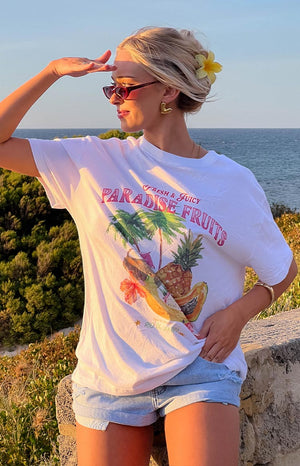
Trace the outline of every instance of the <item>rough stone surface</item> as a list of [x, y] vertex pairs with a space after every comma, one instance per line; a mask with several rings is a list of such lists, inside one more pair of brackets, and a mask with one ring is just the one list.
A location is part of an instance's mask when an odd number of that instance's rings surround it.
[[298, 451], [299, 452], [294, 452], [284, 455], [279, 455], [273, 462], [272, 466], [299, 466], [300, 464], [300, 452]]
[[[268, 319], [249, 322], [242, 333], [241, 341], [248, 366], [248, 374], [242, 388], [241, 397], [240, 419], [241, 435], [240, 466], [300, 466], [300, 313], [299, 309], [279, 314]], [[57, 414], [60, 434], [58, 438], [61, 461], [61, 466], [77, 466], [75, 442], [75, 419], [72, 409], [71, 380], [69, 375], [61, 381], [56, 398]], [[150, 466], [168, 466], [163, 429], [163, 420], [159, 420], [155, 425], [155, 431], [154, 444]]]
[[296, 309], [278, 314], [263, 320], [251, 320], [245, 327], [241, 336], [241, 341], [244, 351], [246, 352], [252, 349], [255, 349], [272, 346], [281, 345], [286, 342], [289, 342], [294, 339], [299, 339], [300, 335], [300, 309]]
[[248, 375], [242, 387], [240, 415], [241, 421], [241, 465], [254, 466], [264, 465], [273, 466], [300, 466], [300, 316], [300, 310], [294, 310], [271, 317], [261, 321], [252, 321], [244, 329], [241, 340], [248, 367]]

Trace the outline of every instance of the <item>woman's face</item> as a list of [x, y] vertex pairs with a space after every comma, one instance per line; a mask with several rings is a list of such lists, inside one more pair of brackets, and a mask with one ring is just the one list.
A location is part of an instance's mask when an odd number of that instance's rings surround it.
[[[113, 94], [109, 101], [116, 106], [117, 115], [120, 120], [122, 130], [128, 132], [138, 131], [142, 129], [151, 131], [160, 124], [160, 104], [163, 98], [165, 86], [159, 82], [131, 91], [125, 101], [114, 94]], [[112, 74], [112, 83], [117, 86], [122, 86], [126, 87], [155, 81], [154, 77], [145, 71], [141, 65], [133, 61], [131, 54], [127, 51], [120, 48], [117, 52], [114, 64], [118, 67]]]

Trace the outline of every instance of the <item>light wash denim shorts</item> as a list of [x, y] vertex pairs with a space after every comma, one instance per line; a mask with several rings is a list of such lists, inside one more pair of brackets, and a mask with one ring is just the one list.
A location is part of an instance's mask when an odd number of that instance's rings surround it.
[[195, 361], [171, 379], [162, 385], [152, 390], [137, 395], [117, 396], [107, 394], [90, 389], [73, 382], [73, 410], [75, 414], [76, 421], [83, 426], [99, 430], [105, 431], [110, 422], [120, 424], [134, 426], [144, 426], [152, 424], [160, 417], [164, 416], [172, 411], [196, 402], [215, 402], [234, 405], [239, 407], [240, 401], [239, 395], [243, 381], [237, 372], [229, 369], [225, 364], [210, 362], [198, 356]]

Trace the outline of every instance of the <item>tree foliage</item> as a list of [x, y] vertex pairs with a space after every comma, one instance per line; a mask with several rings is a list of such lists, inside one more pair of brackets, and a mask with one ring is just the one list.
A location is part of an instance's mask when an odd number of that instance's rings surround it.
[[38, 343], [33, 343], [25, 350], [13, 357], [0, 357], [0, 466], [59, 465], [58, 445], [57, 443], [58, 429], [55, 410], [55, 398], [58, 384], [63, 377], [69, 374], [74, 370], [76, 363], [75, 349], [77, 345], [79, 336], [79, 327], [65, 336], [60, 332], [51, 340], [47, 338]]
[[6, 345], [36, 341], [53, 331], [72, 324], [81, 316], [83, 304], [83, 283], [81, 259], [77, 233], [75, 225], [66, 211], [51, 209], [43, 188], [38, 180], [4, 170], [0, 170], [0, 345]]
[[102, 139], [107, 139], [115, 137], [121, 139], [121, 140], [125, 139], [130, 136], [137, 138], [139, 138], [144, 133], [141, 131], [132, 133], [128, 132], [121, 131], [117, 129], [111, 129], [113, 130], [108, 130], [108, 131], [99, 135], [99, 138]]

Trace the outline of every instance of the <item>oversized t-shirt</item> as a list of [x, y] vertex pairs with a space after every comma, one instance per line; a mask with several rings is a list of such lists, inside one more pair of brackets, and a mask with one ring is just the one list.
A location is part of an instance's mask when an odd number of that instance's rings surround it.
[[[246, 265], [252, 267], [263, 281], [271, 285], [278, 283], [287, 275], [292, 258], [292, 254], [273, 219], [263, 191], [249, 170], [226, 157], [211, 150], [201, 159], [186, 158], [162, 151], [142, 137], [137, 140], [130, 137], [124, 141], [114, 138], [102, 141], [97, 136], [49, 141], [32, 139], [30, 143], [41, 180], [53, 208], [66, 208], [72, 216], [78, 229], [84, 270], [85, 298], [84, 313], [80, 339], [77, 349], [78, 364], [73, 374], [73, 381], [96, 390], [116, 395], [138, 394], [165, 383], [198, 357], [205, 340], [196, 338], [205, 319], [217, 311], [223, 309], [242, 296], [245, 270]], [[239, 371], [243, 379], [248, 369], [239, 343], [224, 362], [230, 369]]]

